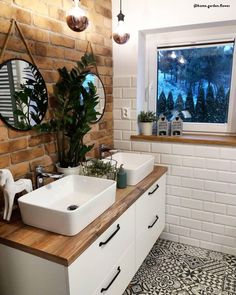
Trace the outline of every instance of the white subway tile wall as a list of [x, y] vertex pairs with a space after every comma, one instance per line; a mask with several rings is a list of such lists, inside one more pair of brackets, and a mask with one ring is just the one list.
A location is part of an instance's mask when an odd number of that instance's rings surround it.
[[[114, 143], [116, 148], [126, 151], [134, 151], [140, 153], [146, 153], [155, 155], [155, 164], [168, 166], [167, 183], [166, 226], [164, 231], [161, 236], [162, 238], [191, 245], [235, 255], [236, 255], [236, 148], [212, 146], [153, 142], [135, 141], [131, 142], [130, 137], [131, 134], [138, 134], [137, 126], [136, 97], [136, 77], [114, 77]], [[131, 107], [131, 120], [122, 120], [120, 115], [122, 107]]]

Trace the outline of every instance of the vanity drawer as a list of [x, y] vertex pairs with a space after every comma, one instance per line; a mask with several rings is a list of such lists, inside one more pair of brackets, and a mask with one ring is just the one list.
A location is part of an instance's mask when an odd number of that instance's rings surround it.
[[138, 269], [149, 252], [157, 239], [163, 230], [165, 223], [165, 183], [166, 179], [164, 175], [146, 192], [137, 200], [136, 205], [136, 270]]
[[110, 273], [107, 275], [105, 279], [98, 288], [93, 295], [122, 295], [134, 275], [135, 271], [135, 249], [134, 245], [133, 245], [129, 247], [125, 253], [112, 269]]
[[166, 175], [164, 175], [159, 179], [145, 191], [141, 197], [142, 197], [146, 196], [148, 200], [152, 201], [153, 200], [156, 198], [158, 198], [162, 197], [166, 190]]
[[76, 260], [69, 268], [69, 275], [70, 295], [76, 295], [93, 294], [94, 292], [103, 281], [120, 258], [130, 245], [134, 245], [135, 235], [135, 210], [134, 206], [132, 206], [120, 217]]

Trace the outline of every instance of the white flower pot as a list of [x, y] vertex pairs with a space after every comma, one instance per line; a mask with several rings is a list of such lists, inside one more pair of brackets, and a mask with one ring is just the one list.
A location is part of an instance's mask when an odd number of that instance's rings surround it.
[[57, 164], [56, 165], [57, 171], [63, 173], [65, 175], [77, 175], [81, 174], [82, 170], [82, 166], [80, 165], [75, 167], [71, 167], [65, 168], [59, 166], [61, 165]]
[[142, 135], [152, 135], [153, 123], [154, 122], [141, 122], [139, 123], [140, 125], [140, 130]]

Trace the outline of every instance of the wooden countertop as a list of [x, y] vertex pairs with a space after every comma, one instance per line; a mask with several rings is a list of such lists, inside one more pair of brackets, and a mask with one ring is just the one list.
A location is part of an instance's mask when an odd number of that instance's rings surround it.
[[78, 234], [72, 237], [64, 236], [40, 229], [23, 224], [20, 217], [20, 213], [14, 212], [13, 217], [11, 222], [0, 221], [0, 243], [46, 259], [63, 265], [68, 266], [81, 254], [124, 212], [158, 179], [167, 171], [167, 167], [155, 166], [153, 172], [135, 186], [129, 186], [125, 189], [117, 189], [116, 200], [114, 204], [101, 215]]

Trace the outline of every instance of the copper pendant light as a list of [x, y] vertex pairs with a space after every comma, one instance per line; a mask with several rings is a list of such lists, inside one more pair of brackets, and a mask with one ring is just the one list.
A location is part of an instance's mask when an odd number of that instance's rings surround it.
[[126, 43], [129, 39], [130, 38], [130, 34], [127, 31], [124, 23], [124, 19], [125, 15], [122, 12], [122, 0], [120, 0], [120, 13], [117, 15], [118, 19], [118, 24], [114, 32], [113, 33], [113, 39], [116, 43], [121, 45]]
[[74, 2], [74, 6], [67, 12], [66, 21], [70, 29], [76, 32], [81, 32], [85, 30], [88, 26], [89, 23], [88, 20], [87, 16], [86, 16], [84, 11], [80, 6], [79, 4], [80, 0], [73, 0]]

